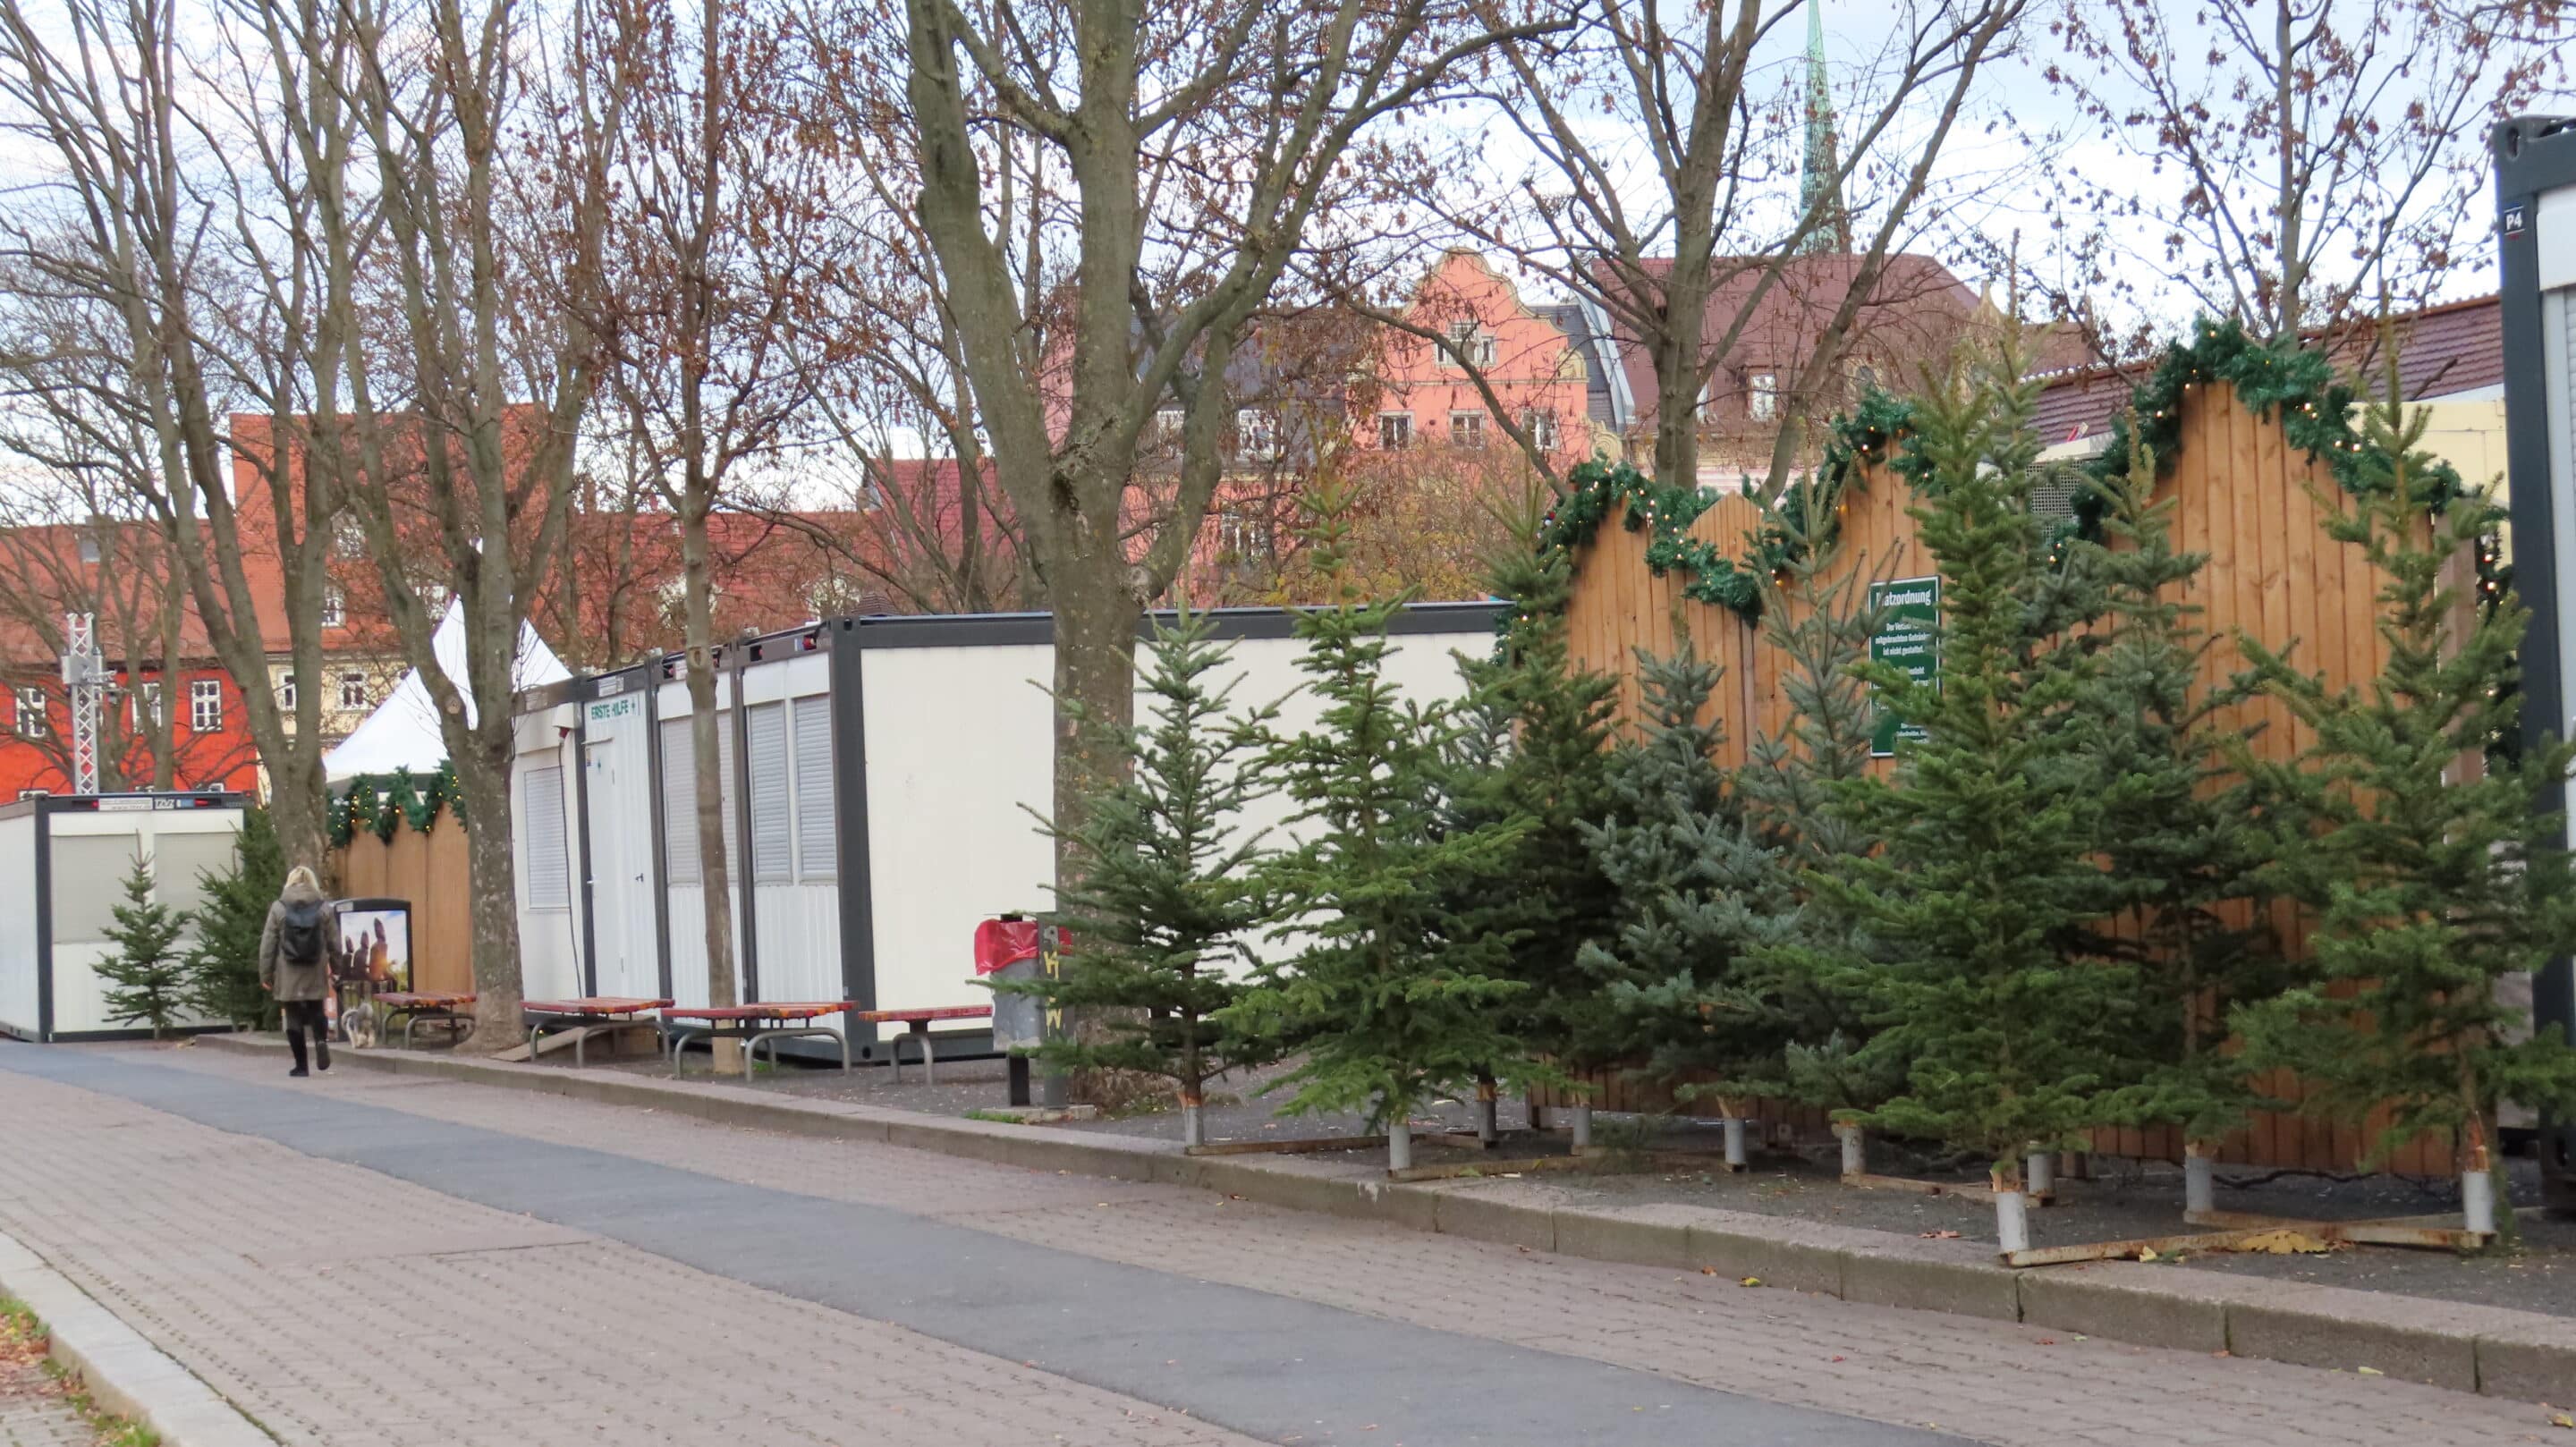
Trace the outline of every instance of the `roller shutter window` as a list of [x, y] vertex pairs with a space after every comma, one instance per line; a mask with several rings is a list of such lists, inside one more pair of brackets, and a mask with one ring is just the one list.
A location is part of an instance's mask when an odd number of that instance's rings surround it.
[[689, 718], [683, 717], [660, 722], [662, 815], [668, 882], [674, 885], [700, 884], [700, 853], [695, 811], [695, 771]]
[[721, 814], [726, 879], [730, 887], [738, 889], [742, 882], [737, 796], [737, 774], [732, 713], [721, 709], [716, 715], [716, 747], [723, 762], [719, 770]]
[[529, 770], [524, 777], [524, 789], [529, 906], [533, 909], [568, 909], [570, 902], [570, 878], [564, 810], [563, 772], [560, 765]]
[[793, 821], [791, 811], [787, 708], [783, 701], [750, 706], [747, 716], [747, 745], [750, 776], [755, 883], [762, 884], [793, 882]]
[[800, 698], [794, 702], [795, 792], [799, 878], [811, 882], [829, 882], [837, 876], [837, 847], [830, 700], [829, 696]]

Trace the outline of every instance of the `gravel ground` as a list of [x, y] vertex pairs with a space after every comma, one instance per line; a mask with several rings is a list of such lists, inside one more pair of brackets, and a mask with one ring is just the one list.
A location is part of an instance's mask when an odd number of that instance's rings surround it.
[[[1842, 1186], [1834, 1145], [1824, 1142], [1797, 1154], [1763, 1153], [1742, 1176], [1609, 1160], [1602, 1174], [1550, 1173], [1548, 1183], [1605, 1205], [1675, 1202], [1821, 1221], [1905, 1234], [1956, 1232], [1963, 1240], [1994, 1240], [1992, 1207], [1973, 1200]], [[2576, 1316], [2576, 1220], [2521, 1217], [2519, 1247], [2471, 1257], [2401, 1248], [2350, 1248], [2319, 1255], [2189, 1255], [2193, 1267]], [[2182, 1234], [2182, 1174], [2175, 1165], [2105, 1161], [2096, 1180], [2060, 1182], [2059, 1204], [2032, 1216], [2035, 1244], [2050, 1245]], [[2300, 1219], [2364, 1219], [2457, 1211], [2456, 1191], [2448, 1184], [2386, 1177], [2340, 1180], [2310, 1175], [2222, 1169], [2217, 1175], [2220, 1208]], [[942, 1064], [937, 1086], [924, 1085], [917, 1067], [907, 1066], [900, 1086], [882, 1066], [843, 1073], [791, 1063], [753, 1083], [802, 1096], [960, 1116], [1006, 1103], [1006, 1071], [997, 1059]], [[1351, 1114], [1280, 1118], [1275, 1112], [1290, 1092], [1258, 1093], [1282, 1068], [1214, 1084], [1204, 1115], [1210, 1141], [1358, 1135], [1365, 1123]], [[1182, 1126], [1176, 1110], [1146, 1110], [1053, 1127], [1177, 1140]], [[1889, 1174], [1967, 1181], [1969, 1173], [1940, 1171], [1886, 1143], [1873, 1143], [1872, 1168]], [[1416, 1130], [1472, 1130], [1474, 1113], [1467, 1102], [1445, 1101], [1416, 1115]], [[1715, 1127], [1667, 1122], [1659, 1146], [1715, 1151]], [[2539, 1197], [2536, 1163], [2519, 1158], [2511, 1163], [2513, 1200], [2527, 1206]], [[1472, 1163], [1480, 1153], [1425, 1142], [1417, 1146], [1417, 1164]], [[1640, 1138], [1643, 1126], [1603, 1115], [1595, 1126], [1603, 1144]], [[1502, 1157], [1565, 1153], [1561, 1141], [1506, 1140]], [[1498, 1115], [1507, 1132], [1525, 1124], [1521, 1103], [1506, 1099]], [[648, 1058], [612, 1067], [654, 1072]]]

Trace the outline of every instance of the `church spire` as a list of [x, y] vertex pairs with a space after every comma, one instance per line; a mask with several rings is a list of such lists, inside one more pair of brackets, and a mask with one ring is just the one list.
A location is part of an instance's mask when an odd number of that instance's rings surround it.
[[1830, 87], [1824, 59], [1820, 0], [1808, 0], [1807, 81], [1804, 157], [1801, 190], [1802, 212], [1813, 213], [1822, 199], [1823, 216], [1798, 247], [1802, 253], [1848, 253], [1852, 248], [1848, 213], [1842, 198]]

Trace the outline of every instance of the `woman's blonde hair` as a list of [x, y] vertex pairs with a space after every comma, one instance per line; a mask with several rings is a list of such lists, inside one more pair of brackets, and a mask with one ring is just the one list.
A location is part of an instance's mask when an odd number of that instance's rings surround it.
[[319, 891], [318, 877], [309, 866], [297, 865], [291, 869], [285, 880], [285, 887], [291, 889], [301, 885]]

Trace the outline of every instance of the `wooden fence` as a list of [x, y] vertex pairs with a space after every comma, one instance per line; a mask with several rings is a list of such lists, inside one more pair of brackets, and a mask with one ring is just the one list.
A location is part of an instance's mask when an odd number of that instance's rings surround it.
[[[2224, 641], [2240, 630], [2274, 650], [2295, 645], [2292, 661], [2336, 686], [2368, 683], [2385, 664], [2385, 645], [2375, 625], [2378, 579], [2365, 558], [2327, 533], [2320, 508], [2342, 506], [2345, 495], [2327, 468], [2289, 444], [2278, 421], [2256, 417], [2224, 382], [2190, 387], [2182, 404], [2181, 440], [2155, 495], [2174, 500], [2175, 546], [2209, 558], [2184, 598], [2201, 610], [2197, 623]], [[1571, 651], [1576, 663], [1620, 676], [1623, 716], [1635, 717], [1639, 689], [1635, 650], [1669, 655], [1686, 629], [1696, 649], [1728, 669], [1716, 695], [1726, 732], [1724, 762], [1741, 765], [1750, 739], [1776, 733], [1786, 720], [1781, 657], [1740, 614], [1685, 598], [1683, 574], [1655, 577], [1644, 561], [1651, 533], [1629, 530], [1614, 516], [1580, 555], [1568, 614]], [[1837, 565], [1875, 579], [1926, 576], [1935, 571], [1908, 512], [1912, 497], [1901, 477], [1870, 467], [1840, 503]], [[2223, 1146], [2221, 1161], [2250, 1165], [2344, 1171], [2354, 1169], [2376, 1133], [2284, 1112], [2265, 1114]], [[2213, 728], [2244, 735], [2259, 757], [2286, 761], [2312, 742], [2312, 733], [2275, 700], [2258, 696], [2212, 719]], [[1759, 519], [1752, 502], [1730, 496], [1699, 517], [1692, 534], [1734, 553]], [[2177, 1129], [2106, 1131], [2099, 1147], [2107, 1154], [2180, 1159], [2183, 1143]], [[2451, 1175], [2450, 1140], [2425, 1137], [2400, 1148], [2386, 1164], [2402, 1174]], [[1670, 1097], [1642, 1081], [1603, 1079], [1601, 1103], [1647, 1108]], [[2212, 688], [2243, 667], [2237, 648], [2223, 641], [2205, 655], [2201, 683]], [[2305, 923], [2285, 901], [2270, 921], [2286, 949], [2304, 951]], [[2297, 1081], [2278, 1074], [2264, 1081], [2265, 1090], [2293, 1104], [2301, 1097]], [[2459, 562], [2463, 607], [2469, 606], [2472, 559]]]
[[466, 831], [453, 814], [442, 809], [427, 834], [415, 830], [407, 820], [399, 823], [388, 841], [361, 830], [334, 858], [338, 893], [343, 897], [388, 897], [409, 900], [414, 990], [435, 992], [472, 990]]

